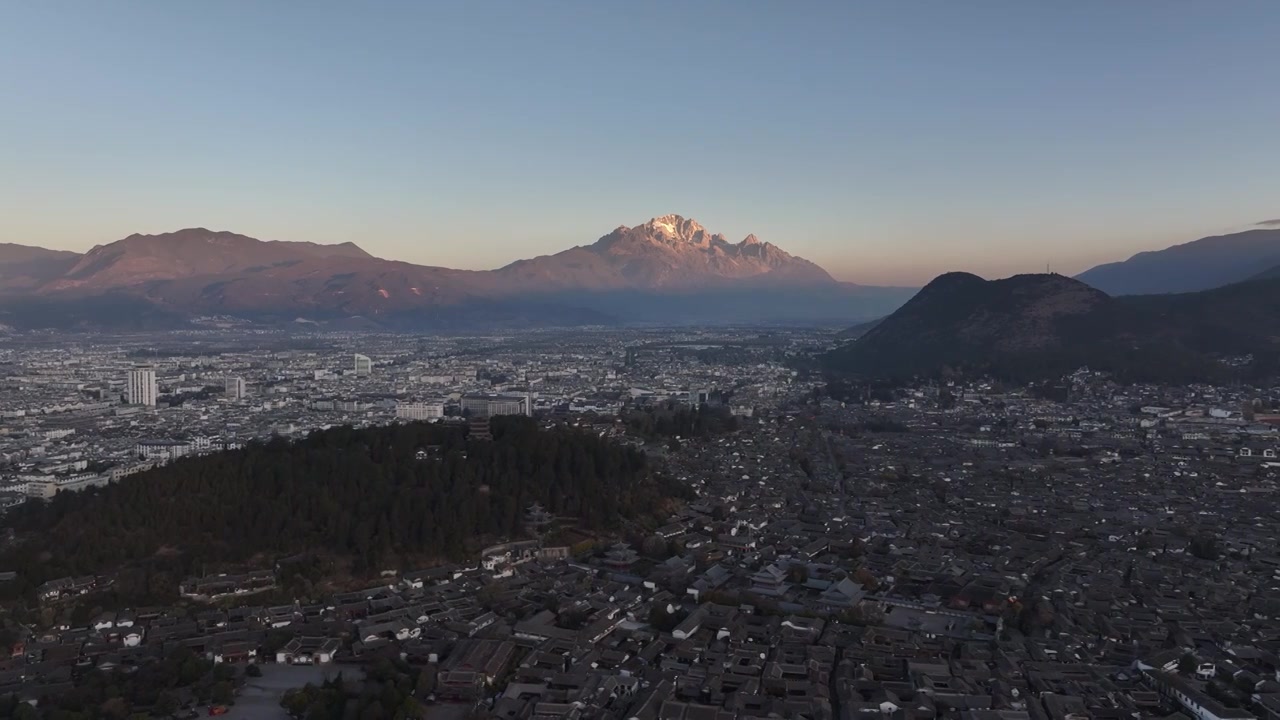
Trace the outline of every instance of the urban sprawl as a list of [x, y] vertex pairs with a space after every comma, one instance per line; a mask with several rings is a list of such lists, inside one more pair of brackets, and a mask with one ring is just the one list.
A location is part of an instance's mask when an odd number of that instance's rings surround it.
[[[0, 660], [0, 692], [33, 704], [66, 691], [93, 669], [136, 669], [182, 648], [233, 667], [238, 689], [284, 665], [357, 669], [385, 658], [424, 670], [415, 688], [424, 716], [636, 720], [881, 717], [992, 720], [1115, 718], [1280, 718], [1280, 551], [1276, 485], [1280, 391], [1255, 387], [1124, 386], [1086, 368], [1058, 382], [1028, 385], [957, 379], [897, 387], [828, 382], [805, 369], [804, 358], [834, 341], [819, 330], [655, 330], [542, 332], [474, 337], [191, 332], [155, 337], [29, 335], [0, 344], [0, 505], [7, 508], [115, 483], [182, 457], [232, 450], [259, 439], [300, 437], [320, 428], [415, 422], [477, 423], [496, 415], [528, 415], [546, 424], [570, 424], [644, 448], [653, 462], [692, 488], [694, 496], [645, 537], [599, 535], [571, 545], [555, 543], [542, 507], [526, 508], [527, 535], [501, 541], [462, 564], [394, 568], [322, 601], [267, 606], [254, 600], [277, 585], [277, 567], [218, 569], [182, 582], [183, 605], [76, 614], [76, 602], [112, 582], [110, 575], [61, 578], [38, 588], [45, 623], [5, 620], [12, 650]], [[704, 437], [639, 438], [620, 417], [631, 410], [666, 405], [713, 407], [737, 419], [733, 429]]]

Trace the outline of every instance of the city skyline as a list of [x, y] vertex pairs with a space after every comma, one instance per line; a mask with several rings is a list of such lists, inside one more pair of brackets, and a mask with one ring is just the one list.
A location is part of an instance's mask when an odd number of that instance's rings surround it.
[[600, 8], [573, 3], [349, 7], [318, 3], [303, 14], [242, 2], [197, 7], [65, 2], [13, 8], [0, 31], [0, 57], [25, 70], [0, 80], [16, 111], [0, 119], [0, 130], [15, 140], [0, 171], [0, 241], [80, 251], [136, 233], [155, 234], [199, 225], [269, 239], [357, 243], [374, 255], [428, 265], [481, 270], [591, 242], [616, 226], [677, 212], [735, 240], [750, 233], [821, 265], [840, 279], [867, 284], [919, 284], [948, 269], [993, 277], [1052, 268], [1068, 275], [1140, 252], [1236, 230], [1276, 217], [1280, 183], [1270, 165], [1280, 151], [1274, 132], [1280, 100], [1262, 90], [1280, 81], [1280, 63], [1269, 49], [1280, 9], [1269, 3], [1105, 3], [1054, 8], [995, 1], [964, 5], [927, 3], [906, 7], [819, 3], [791, 12], [761, 2]]

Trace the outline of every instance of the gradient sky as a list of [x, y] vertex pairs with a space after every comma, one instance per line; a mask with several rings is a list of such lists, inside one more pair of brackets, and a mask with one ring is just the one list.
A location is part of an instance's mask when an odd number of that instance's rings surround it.
[[201, 226], [275, 239], [357, 243], [378, 256], [456, 267], [483, 268], [592, 241], [617, 226], [675, 211], [738, 240], [750, 232], [860, 283], [920, 283], [942, 271], [963, 269], [991, 276], [1053, 268], [1065, 272], [1280, 216], [1280, 3], [1275, 0], [995, 0], [763, 1], [481, 0], [388, 2], [40, 0], [0, 5], [0, 240], [80, 250], [129, 235]]

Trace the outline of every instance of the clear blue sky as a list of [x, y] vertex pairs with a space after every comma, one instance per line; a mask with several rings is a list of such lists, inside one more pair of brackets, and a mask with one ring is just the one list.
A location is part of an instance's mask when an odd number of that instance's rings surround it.
[[375, 254], [429, 264], [479, 268], [589, 242], [616, 226], [675, 211], [737, 239], [751, 232], [859, 282], [920, 282], [943, 270], [964, 269], [992, 276], [1053, 267], [1064, 271], [1280, 216], [1280, 3], [1275, 0], [989, 0], [767, 1], [478, 0], [389, 2], [40, 0], [0, 5], [0, 240], [80, 250], [130, 234], [204, 225], [270, 239], [357, 242]]

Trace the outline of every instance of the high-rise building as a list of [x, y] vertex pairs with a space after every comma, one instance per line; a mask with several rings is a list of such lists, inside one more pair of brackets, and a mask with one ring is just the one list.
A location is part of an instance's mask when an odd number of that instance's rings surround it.
[[359, 377], [367, 376], [371, 374], [373, 365], [370, 357], [360, 354], [354, 354], [354, 368], [355, 374]]
[[130, 370], [127, 380], [126, 391], [126, 402], [133, 405], [155, 406], [157, 397], [157, 383], [154, 369], [146, 367], [141, 367]]
[[246, 384], [243, 378], [237, 377], [228, 377], [225, 381], [225, 395], [228, 399], [235, 400], [243, 399], [246, 395]]

